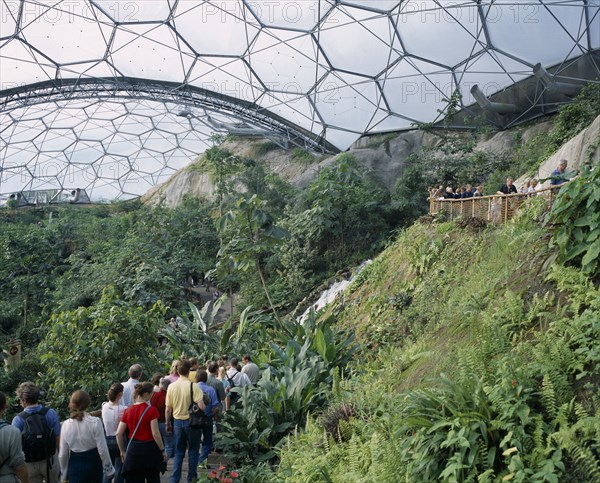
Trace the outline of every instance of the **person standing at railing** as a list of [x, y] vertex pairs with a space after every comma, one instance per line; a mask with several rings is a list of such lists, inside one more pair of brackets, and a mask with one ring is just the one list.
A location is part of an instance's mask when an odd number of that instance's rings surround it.
[[473, 197], [482, 197], [483, 195], [483, 187], [484, 186], [480, 185], [478, 186], [477, 186], [475, 191], [473, 193]]
[[444, 199], [454, 199], [455, 197], [454, 191], [453, 191], [452, 187], [448, 186], [443, 196]]
[[541, 188], [541, 185], [539, 185], [538, 181], [536, 178], [532, 178], [530, 181], [530, 185], [527, 192], [529, 194], [533, 194], [535, 195], [537, 191]]
[[551, 183], [550, 181], [551, 186], [559, 186], [563, 184], [568, 180], [563, 176], [568, 164], [567, 160], [564, 159], [560, 161], [559, 165], [551, 174]]
[[462, 194], [462, 198], [469, 198], [473, 197], [473, 193], [472, 186], [473, 185], [467, 184]]
[[507, 195], [515, 193], [517, 193], [517, 189], [515, 185], [513, 184], [513, 180], [511, 177], [507, 177], [506, 182], [497, 192], [498, 195]]

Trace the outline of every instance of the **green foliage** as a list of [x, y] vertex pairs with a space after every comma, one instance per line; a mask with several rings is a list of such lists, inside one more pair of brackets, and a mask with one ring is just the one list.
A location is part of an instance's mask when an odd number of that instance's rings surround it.
[[372, 149], [376, 148], [382, 145], [387, 145], [391, 141], [398, 137], [398, 133], [394, 132], [390, 133], [370, 136], [366, 147]]
[[598, 262], [600, 255], [600, 168], [584, 166], [579, 177], [567, 184], [562, 186], [547, 220], [557, 226], [554, 235], [553, 240], [560, 250], [561, 259], [566, 262], [576, 263], [581, 266], [584, 272], [593, 276], [600, 273], [600, 266]]
[[308, 150], [303, 149], [299, 147], [295, 147], [292, 151], [292, 159], [302, 164], [311, 164], [316, 160], [316, 156]]
[[276, 449], [284, 442], [284, 438], [295, 428], [304, 426], [310, 413], [323, 405], [328, 388], [332, 385], [334, 371], [349, 361], [354, 350], [351, 336], [331, 328], [331, 320], [317, 324], [314, 317], [310, 317], [303, 325], [287, 321], [276, 333], [285, 343], [278, 341], [269, 343], [269, 352], [262, 355], [264, 361], [260, 379], [255, 387], [233, 388], [242, 395], [234, 410], [227, 413], [222, 423], [222, 431], [216, 435], [218, 444], [224, 448], [230, 458], [241, 463], [272, 461], [276, 458]]
[[0, 314], [0, 330], [11, 333], [20, 322], [24, 329], [33, 318], [34, 326], [41, 314], [46, 299], [45, 290], [53, 290], [55, 278], [47, 276], [57, 266], [61, 265], [68, 254], [68, 248], [57, 227], [40, 222], [29, 224], [13, 223], [5, 224], [0, 232], [0, 307], [4, 309]]
[[[161, 329], [159, 334], [167, 339], [168, 343], [168, 347], [164, 352], [181, 355], [188, 355], [193, 354], [204, 356], [199, 360], [206, 360], [207, 356], [212, 357], [211, 349], [217, 345], [220, 333], [212, 330], [215, 322], [215, 317], [225, 299], [225, 295], [214, 302], [209, 300], [200, 310], [190, 301], [189, 306], [192, 318], [184, 316], [176, 329], [169, 324]], [[224, 350], [220, 353], [226, 353]]]
[[272, 141], [266, 141], [259, 144], [254, 148], [254, 152], [256, 156], [263, 156], [270, 152], [281, 148], [274, 142]]
[[[16, 389], [21, 382], [30, 381], [40, 384], [40, 375], [44, 368], [38, 357], [35, 353], [28, 352], [23, 355], [23, 360], [19, 367], [10, 371], [0, 370], [0, 387], [7, 397], [9, 403], [3, 419], [10, 421], [15, 415], [19, 413], [22, 409], [15, 395]], [[42, 392], [47, 388], [41, 385]], [[46, 400], [43, 394], [41, 399]]]
[[406, 326], [408, 334], [397, 340], [401, 347], [361, 352], [359, 372], [350, 380], [338, 382], [330, 409], [300, 434], [281, 447], [279, 475], [287, 481], [441, 481], [520, 482], [596, 481], [600, 464], [598, 453], [598, 390], [600, 354], [596, 347], [600, 328], [600, 291], [592, 279], [579, 269], [555, 264], [548, 275], [548, 267], [556, 255], [547, 246], [547, 237], [534, 220], [541, 218], [537, 205], [508, 225], [467, 236], [453, 224], [414, 226], [404, 232], [353, 284], [354, 293], [345, 297], [343, 308], [333, 309], [346, 324], [358, 328], [362, 317], [368, 325], [363, 337], [371, 341], [374, 333], [389, 333]]
[[125, 380], [127, 368], [134, 363], [140, 363], [147, 375], [160, 366], [157, 348], [157, 336], [159, 328], [164, 324], [165, 307], [159, 302], [148, 310], [133, 306], [120, 299], [114, 289], [108, 288], [104, 292], [100, 301], [88, 308], [82, 307], [78, 309], [54, 314], [41, 330], [44, 337], [38, 348], [41, 361], [45, 368], [42, 376], [42, 382], [48, 389], [48, 398], [54, 407], [64, 411], [71, 393], [77, 389], [83, 389], [89, 393], [95, 405], [99, 404], [111, 383]]
[[240, 173], [237, 178], [240, 183], [245, 187], [247, 195], [256, 195], [265, 202], [266, 209], [275, 217], [280, 218], [284, 213], [286, 206], [293, 204], [294, 200], [298, 194], [298, 189], [274, 173], [270, 172], [264, 164], [259, 162], [248, 162]]
[[215, 274], [224, 279], [231, 269], [246, 272], [252, 269], [257, 271], [263, 289], [272, 311], [276, 315], [276, 311], [269, 292], [261, 259], [268, 255], [275, 245], [281, 242], [290, 235], [286, 230], [275, 225], [270, 215], [264, 209], [265, 203], [258, 196], [254, 195], [249, 198], [240, 198], [235, 207], [218, 220], [218, 229], [225, 241], [218, 253], [218, 259]]
[[552, 132], [547, 140], [547, 154], [551, 154], [565, 142], [590, 124], [600, 113], [600, 84], [596, 83], [588, 83], [582, 90], [573, 102], [567, 104], [561, 108], [557, 122], [554, 127]]
[[370, 255], [389, 231], [391, 224], [389, 217], [388, 197], [385, 192], [359, 165], [351, 154], [342, 154], [332, 166], [322, 169], [303, 194], [296, 207], [281, 223], [291, 234], [289, 241], [278, 250], [287, 286], [293, 291], [299, 285], [306, 291], [307, 286], [302, 284], [301, 280], [309, 280], [316, 273], [330, 274], [343, 266], [357, 264]]

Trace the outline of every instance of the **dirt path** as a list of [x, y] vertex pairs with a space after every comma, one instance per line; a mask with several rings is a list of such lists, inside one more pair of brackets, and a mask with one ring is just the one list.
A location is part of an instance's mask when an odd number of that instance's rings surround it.
[[[216, 289], [215, 287], [211, 286], [208, 290], [203, 286], [197, 285], [199, 286], [191, 287], [188, 289], [195, 294], [194, 295], [198, 300], [197, 306], [204, 306], [208, 302], [213, 301], [213, 295]], [[223, 322], [227, 320], [230, 316], [232, 312], [232, 306], [231, 299], [228, 298], [221, 306], [219, 311], [214, 318], [215, 322]]]

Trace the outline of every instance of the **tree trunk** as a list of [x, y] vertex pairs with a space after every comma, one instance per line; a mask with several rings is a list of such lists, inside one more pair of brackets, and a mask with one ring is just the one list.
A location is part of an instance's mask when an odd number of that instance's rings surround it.
[[277, 320], [277, 321], [281, 323], [281, 321], [279, 318], [275, 309], [268, 290], [266, 284], [263, 272], [260, 266], [260, 264], [258, 260], [256, 260], [256, 265], [260, 278], [263, 289], [267, 297], [269, 304], [274, 315]]

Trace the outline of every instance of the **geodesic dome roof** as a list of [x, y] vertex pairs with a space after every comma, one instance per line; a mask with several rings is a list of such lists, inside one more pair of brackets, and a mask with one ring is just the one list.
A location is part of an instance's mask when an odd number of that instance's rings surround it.
[[[85, 188], [92, 198], [125, 198], [142, 194], [151, 186], [163, 181], [209, 146], [212, 132], [265, 133], [310, 149], [345, 150], [362, 135], [410, 128], [416, 123], [435, 123], [443, 119], [452, 93], [459, 93], [458, 107], [467, 113], [475, 101], [470, 91], [476, 83], [487, 97], [499, 93], [532, 77], [532, 68], [537, 62], [568, 82], [597, 78], [600, 41], [600, 0], [215, 0], [66, 0], [62, 1], [0, 0], [0, 193], [68, 186]], [[510, 122], [527, 119], [527, 111], [543, 104], [548, 85], [541, 85], [525, 96], [526, 103]], [[583, 57], [592, 58], [585, 70], [571, 67]]]

